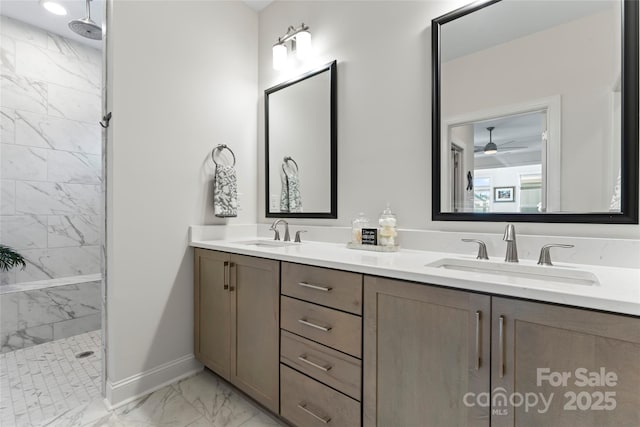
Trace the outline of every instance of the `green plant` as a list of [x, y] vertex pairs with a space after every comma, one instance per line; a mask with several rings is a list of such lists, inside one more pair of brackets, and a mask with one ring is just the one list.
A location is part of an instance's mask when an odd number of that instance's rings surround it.
[[26, 266], [26, 263], [24, 259], [21, 255], [11, 248], [7, 246], [0, 244], [0, 271], [8, 271], [15, 267], [20, 266], [23, 270]]

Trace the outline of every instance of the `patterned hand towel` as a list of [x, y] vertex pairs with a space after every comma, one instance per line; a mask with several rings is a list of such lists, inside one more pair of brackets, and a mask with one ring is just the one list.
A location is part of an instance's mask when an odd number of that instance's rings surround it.
[[284, 174], [281, 174], [282, 178], [282, 188], [280, 202], [280, 212], [299, 213], [303, 211], [300, 190], [298, 173], [292, 172], [286, 172], [283, 167]]
[[236, 172], [233, 166], [219, 165], [216, 166], [214, 182], [214, 214], [218, 217], [237, 217], [237, 183]]

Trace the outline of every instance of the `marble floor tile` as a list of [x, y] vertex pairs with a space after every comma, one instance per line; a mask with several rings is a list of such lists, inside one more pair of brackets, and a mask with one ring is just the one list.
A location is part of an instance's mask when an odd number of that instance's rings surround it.
[[[47, 425], [64, 426], [80, 426], [110, 414], [103, 404], [100, 394], [100, 378], [96, 379], [95, 364], [100, 362], [100, 330], [84, 334], [61, 340], [49, 342], [25, 349], [0, 354], [0, 421], [3, 427], [19, 426], [32, 427]], [[93, 356], [78, 360], [74, 355], [83, 350], [95, 351]]]
[[[20, 350], [0, 355], [0, 420], [2, 426], [47, 427], [215, 427], [279, 427], [287, 425], [265, 411], [211, 372], [207, 370], [163, 388], [123, 406], [111, 411], [106, 408], [100, 395], [100, 351], [101, 335], [100, 330], [64, 339], [50, 342], [24, 350]], [[95, 351], [94, 355], [85, 359], [75, 359], [75, 353], [86, 349]]]
[[95, 399], [90, 402], [73, 407], [48, 419], [42, 423], [42, 426], [51, 427], [79, 427], [98, 422], [102, 419], [110, 417], [111, 413], [106, 407], [101, 399]]
[[224, 381], [208, 371], [203, 371], [202, 373], [174, 384], [173, 387], [209, 421], [215, 425], [229, 427], [242, 425], [260, 413], [261, 411]]
[[173, 426], [177, 427], [181, 426], [188, 425], [203, 417], [184, 397], [171, 386], [167, 386], [141, 399], [115, 410], [117, 416], [125, 425], [129, 424], [134, 425], [150, 425]]

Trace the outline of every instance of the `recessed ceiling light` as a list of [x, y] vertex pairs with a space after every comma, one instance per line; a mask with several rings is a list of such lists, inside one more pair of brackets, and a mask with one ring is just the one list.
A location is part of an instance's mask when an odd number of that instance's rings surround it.
[[56, 15], [67, 15], [67, 10], [60, 4], [56, 2], [49, 0], [41, 0], [40, 3], [46, 10]]

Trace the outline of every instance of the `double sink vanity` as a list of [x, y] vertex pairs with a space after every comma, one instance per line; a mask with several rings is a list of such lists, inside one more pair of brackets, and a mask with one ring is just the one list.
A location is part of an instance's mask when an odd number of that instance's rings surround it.
[[[195, 247], [195, 355], [202, 363], [281, 418], [295, 426], [455, 427], [589, 427], [640, 426], [640, 271], [635, 260], [620, 268], [600, 265], [616, 260], [605, 241], [597, 254], [583, 238], [579, 263], [554, 262], [542, 236], [529, 236], [529, 252], [519, 261], [513, 228], [505, 231], [506, 259], [487, 258], [482, 241], [478, 255], [461, 255], [459, 240], [468, 236], [452, 233], [428, 246], [441, 252], [403, 249], [393, 253], [348, 250], [337, 233], [338, 227], [326, 227], [304, 242], [272, 240], [258, 228], [240, 238], [220, 233], [215, 237], [192, 234], [191, 246]], [[633, 1], [591, 2], [493, 0], [473, 3], [431, 20], [431, 141], [431, 216], [431, 221], [563, 223], [628, 227], [638, 235], [638, 162], [638, 3]], [[265, 91], [264, 218], [277, 219], [272, 230], [285, 218], [341, 219], [334, 224], [343, 227], [348, 219], [337, 217], [338, 121], [349, 116], [337, 109], [339, 63], [335, 61]], [[379, 186], [380, 170], [362, 167], [349, 172], [360, 175], [361, 188], [349, 181], [347, 212], [353, 212], [368, 193], [360, 189]], [[404, 247], [417, 247], [421, 230], [401, 230]], [[421, 185], [403, 171], [396, 181], [407, 188]], [[639, 253], [633, 242], [621, 244], [627, 256]], [[399, 188], [394, 200], [416, 196], [410, 190]], [[354, 164], [357, 157], [347, 157], [342, 164]]]
[[[297, 243], [254, 238], [215, 240], [191, 240], [195, 249], [195, 357], [276, 415], [297, 426], [559, 426], [640, 426], [640, 295], [638, 270], [563, 263], [544, 267], [531, 260], [509, 263], [457, 254], [407, 250], [391, 253], [364, 252], [347, 249], [343, 244], [312, 242]], [[616, 377], [615, 383], [585, 386], [577, 381], [583, 375], [600, 375], [603, 371]], [[566, 385], [545, 379], [546, 374], [568, 375]]]

